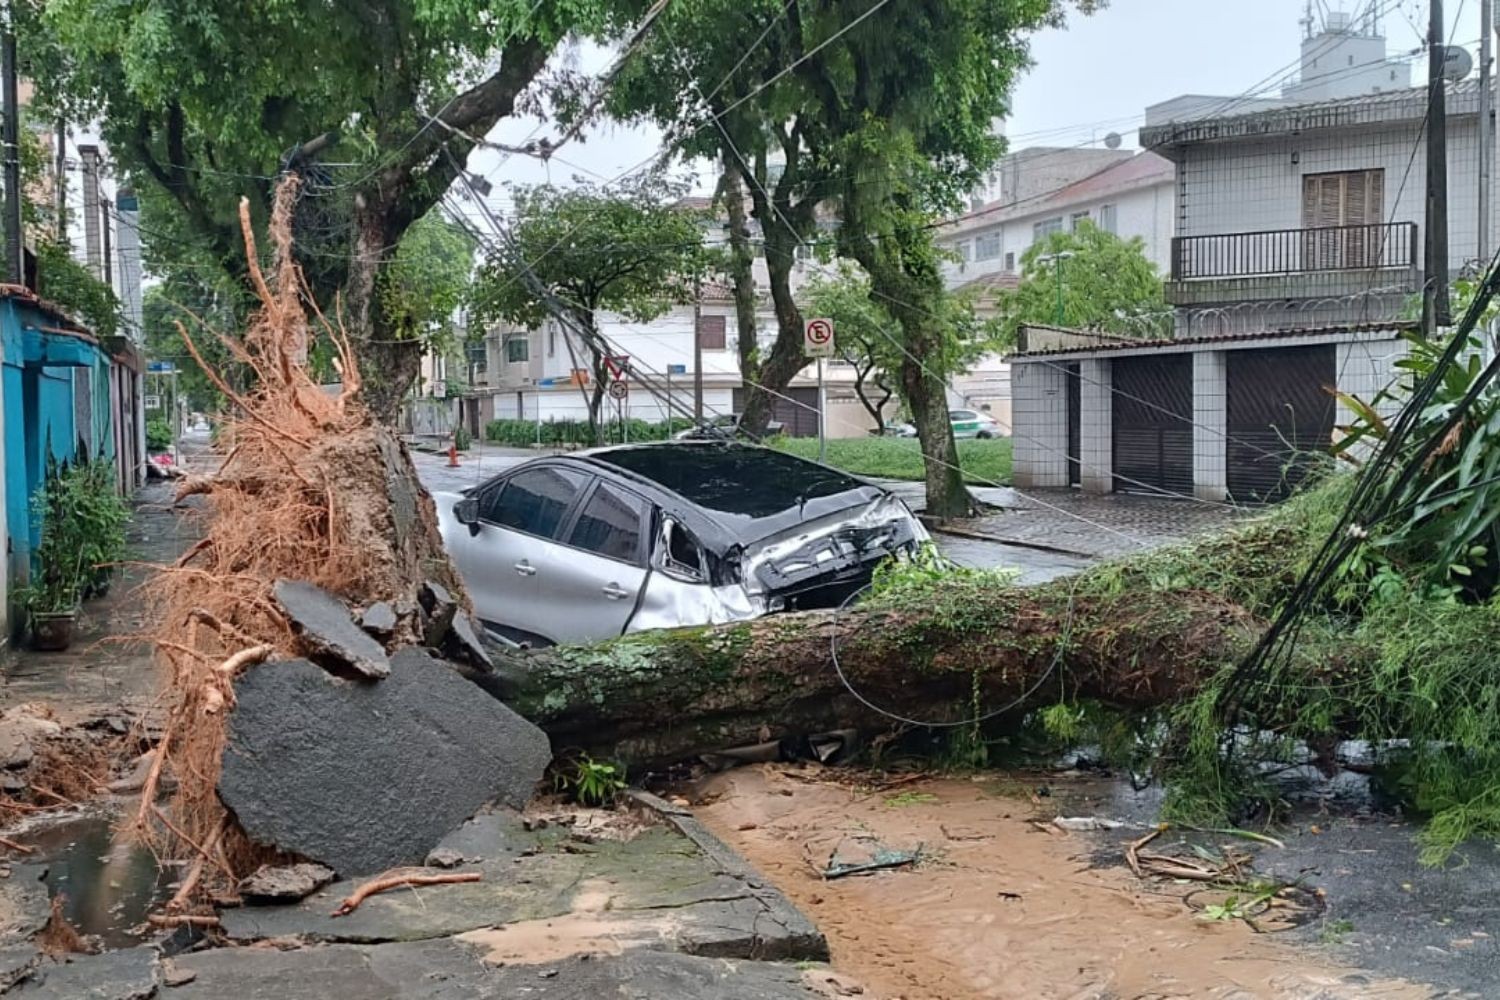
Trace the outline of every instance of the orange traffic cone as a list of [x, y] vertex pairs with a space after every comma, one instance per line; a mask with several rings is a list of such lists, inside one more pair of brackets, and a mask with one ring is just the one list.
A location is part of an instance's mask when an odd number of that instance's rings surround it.
[[447, 467], [452, 468], [460, 467], [460, 463], [458, 459], [458, 451], [455, 444], [450, 444], [448, 451], [448, 460]]

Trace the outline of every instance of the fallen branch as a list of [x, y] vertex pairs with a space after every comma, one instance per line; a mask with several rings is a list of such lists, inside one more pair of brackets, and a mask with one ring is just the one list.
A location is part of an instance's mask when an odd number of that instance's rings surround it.
[[335, 918], [351, 914], [367, 897], [396, 888], [423, 886], [440, 884], [477, 882], [481, 880], [481, 872], [449, 872], [436, 874], [386, 874], [362, 885], [342, 901], [340, 906], [330, 916]]
[[1158, 824], [1154, 829], [1144, 836], [1130, 843], [1125, 850], [1125, 856], [1127, 863], [1136, 877], [1143, 877], [1138, 858], [1138, 851], [1151, 842], [1167, 829], [1167, 824]]
[[205, 866], [211, 859], [211, 852], [216, 849], [222, 837], [227, 820], [227, 818], [204, 845], [202, 854], [196, 859], [178, 889], [164, 908], [170, 913], [177, 913], [186, 907], [202, 876]]
[[35, 852], [36, 848], [32, 846], [22, 844], [0, 835], [0, 845], [8, 849], [25, 854], [30, 854]]

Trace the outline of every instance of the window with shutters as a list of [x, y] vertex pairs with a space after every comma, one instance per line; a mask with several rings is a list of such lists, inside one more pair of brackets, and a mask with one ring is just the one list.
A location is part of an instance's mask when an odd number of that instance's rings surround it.
[[1373, 169], [1304, 175], [1302, 217], [1304, 230], [1303, 270], [1353, 269], [1378, 266], [1384, 237], [1384, 169]]
[[706, 315], [699, 318], [697, 330], [698, 339], [703, 350], [726, 350], [726, 317], [719, 315]]

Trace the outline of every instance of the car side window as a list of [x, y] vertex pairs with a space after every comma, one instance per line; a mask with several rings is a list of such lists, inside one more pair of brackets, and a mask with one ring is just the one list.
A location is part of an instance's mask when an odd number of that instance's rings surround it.
[[634, 563], [639, 558], [646, 505], [643, 500], [606, 482], [601, 482], [582, 509], [568, 539], [570, 545], [611, 558]]
[[480, 499], [479, 515], [482, 520], [499, 526], [511, 528], [545, 538], [554, 538], [569, 507], [587, 482], [587, 475], [554, 467], [543, 467], [522, 472], [508, 479], [500, 489], [490, 491]]

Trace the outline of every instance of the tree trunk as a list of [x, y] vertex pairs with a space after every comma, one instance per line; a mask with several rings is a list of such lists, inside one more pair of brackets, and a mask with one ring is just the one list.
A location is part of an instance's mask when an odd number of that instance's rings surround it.
[[558, 753], [571, 747], [634, 764], [682, 759], [699, 753], [848, 727], [887, 730], [902, 723], [858, 700], [841, 681], [830, 659], [830, 639], [839, 642], [839, 663], [852, 688], [871, 704], [910, 720], [951, 723], [998, 710], [1019, 712], [1055, 701], [1064, 687], [1069, 698], [1093, 698], [1122, 707], [1144, 708], [1182, 700], [1238, 654], [1260, 629], [1251, 615], [1208, 594], [1158, 594], [1134, 588], [1115, 597], [1077, 596], [1068, 582], [1023, 590], [954, 582], [932, 597], [907, 605], [781, 615], [729, 626], [627, 636], [603, 646], [550, 649], [509, 655], [500, 662], [500, 692], [514, 707], [547, 730]]
[[921, 358], [936, 355], [927, 337], [909, 338], [913, 357], [903, 357], [900, 374], [906, 400], [912, 412], [924, 460], [925, 514], [943, 520], [972, 516], [974, 505], [965, 487], [947, 406], [946, 389], [942, 382], [921, 363]]
[[399, 238], [390, 223], [391, 208], [363, 191], [354, 200], [354, 237], [345, 292], [345, 324], [363, 380], [362, 400], [376, 420], [393, 428], [398, 422], [401, 403], [420, 370], [421, 346], [416, 339], [398, 337], [386, 318], [379, 292], [379, 274], [390, 257], [389, 249]]
[[738, 357], [742, 381], [748, 389], [760, 381], [760, 358], [758, 324], [756, 313], [756, 288], [753, 267], [753, 252], [749, 242], [750, 234], [744, 203], [744, 195], [739, 173], [726, 150], [725, 160], [726, 164], [722, 187], [729, 224], [729, 246], [728, 273], [731, 281], [735, 305]]

